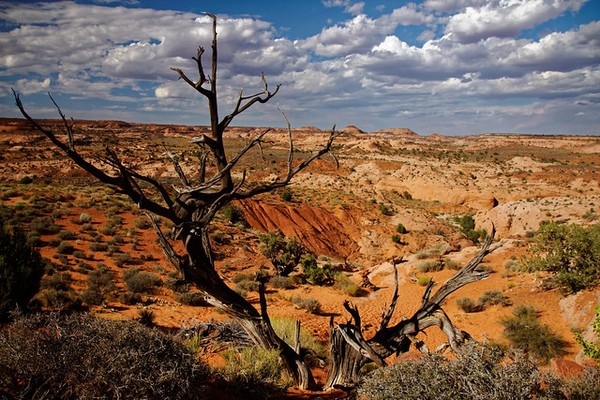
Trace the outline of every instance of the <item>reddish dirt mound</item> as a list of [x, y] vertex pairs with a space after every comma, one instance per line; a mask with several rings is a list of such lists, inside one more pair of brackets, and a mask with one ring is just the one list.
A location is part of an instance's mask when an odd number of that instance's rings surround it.
[[305, 204], [281, 204], [277, 205], [254, 201], [245, 201], [241, 203], [246, 220], [254, 228], [263, 231], [279, 230], [288, 237], [295, 236], [307, 246], [313, 252], [330, 256], [347, 258], [358, 251], [358, 246], [351, 238], [348, 233], [348, 227], [340, 218], [325, 210]]

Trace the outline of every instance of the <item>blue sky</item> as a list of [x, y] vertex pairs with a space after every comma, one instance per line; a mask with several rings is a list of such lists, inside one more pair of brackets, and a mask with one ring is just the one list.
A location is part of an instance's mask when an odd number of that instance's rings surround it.
[[46, 94], [50, 91], [68, 115], [78, 119], [117, 119], [126, 121], [201, 125], [209, 123], [204, 99], [179, 79], [170, 67], [179, 67], [193, 77], [195, 50], [200, 45], [210, 48], [210, 22], [201, 12], [217, 13], [219, 38], [219, 91], [222, 116], [229, 112], [241, 88], [248, 94], [261, 88], [260, 74], [263, 70], [270, 85], [282, 84], [280, 92], [268, 105], [253, 108], [236, 119], [233, 125], [284, 126], [277, 107], [283, 109], [295, 128], [310, 125], [324, 129], [354, 125], [366, 131], [405, 126], [421, 134], [463, 135], [493, 132], [589, 134], [600, 135], [600, 2], [596, 0], [425, 0], [412, 2], [388, 0], [272, 0], [114, 1], [108, 0], [64, 1], [0, 1], [0, 116], [18, 116], [9, 88], [19, 91], [31, 114], [40, 118], [57, 116]]

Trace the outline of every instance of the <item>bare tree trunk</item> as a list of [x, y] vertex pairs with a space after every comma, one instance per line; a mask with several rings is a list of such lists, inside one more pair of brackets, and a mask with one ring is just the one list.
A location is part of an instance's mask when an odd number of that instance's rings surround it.
[[330, 325], [330, 367], [325, 388], [352, 388], [361, 380], [361, 368], [368, 362], [374, 362], [381, 366], [386, 366], [385, 359], [393, 354], [401, 354], [409, 351], [411, 344], [423, 352], [430, 352], [426, 345], [415, 336], [431, 326], [436, 326], [442, 330], [449, 340], [435, 351], [442, 351], [449, 347], [455, 349], [471, 337], [465, 332], [456, 328], [441, 306], [448, 295], [468, 284], [488, 277], [490, 273], [477, 271], [476, 268], [485, 256], [497, 248], [490, 248], [495, 232], [493, 228], [491, 233], [477, 255], [451, 278], [430, 298], [434, 284], [432, 280], [425, 290], [421, 305], [411, 318], [403, 320], [394, 326], [388, 327], [398, 299], [398, 277], [395, 260], [393, 263], [395, 275], [395, 291], [390, 306], [383, 314], [379, 328], [374, 336], [366, 341], [362, 336], [360, 316], [358, 309], [347, 302], [343, 305], [352, 317], [352, 321], [334, 327], [332, 318]]

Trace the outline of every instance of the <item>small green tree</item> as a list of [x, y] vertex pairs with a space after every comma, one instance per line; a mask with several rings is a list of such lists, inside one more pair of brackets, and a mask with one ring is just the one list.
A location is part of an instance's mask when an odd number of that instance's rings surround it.
[[17, 307], [23, 309], [27, 308], [29, 302], [38, 291], [44, 271], [44, 264], [38, 250], [29, 244], [26, 235], [19, 228], [9, 229], [0, 219], [0, 321], [6, 319], [11, 311]]
[[466, 215], [458, 216], [454, 217], [454, 221], [459, 227], [462, 233], [469, 239], [478, 244], [480, 240], [484, 240], [487, 236], [487, 232], [483, 229], [475, 229], [476, 224], [474, 219], [471, 215], [465, 214]]
[[305, 246], [295, 238], [287, 238], [279, 231], [275, 231], [261, 234], [259, 238], [262, 252], [269, 260], [273, 265], [278, 276], [287, 276], [296, 269], [301, 260], [303, 255], [309, 253]]
[[597, 285], [600, 280], [600, 224], [596, 224], [586, 228], [575, 224], [567, 225], [554, 222], [550, 222], [542, 225], [534, 237], [534, 242], [530, 250], [531, 256], [524, 264], [524, 270], [529, 271], [548, 271], [554, 273], [549, 282], [552, 287], [558, 287], [568, 294]]

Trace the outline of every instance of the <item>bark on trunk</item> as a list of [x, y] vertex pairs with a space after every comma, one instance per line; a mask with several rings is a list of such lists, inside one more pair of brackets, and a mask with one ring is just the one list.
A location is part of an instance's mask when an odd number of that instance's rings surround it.
[[208, 296], [208, 302], [239, 322], [248, 335], [257, 346], [264, 349], [277, 349], [280, 354], [280, 358], [286, 371], [294, 381], [298, 388], [305, 389], [316, 386], [310, 369], [306, 365], [300, 355], [289, 345], [278, 336], [273, 329], [265, 309], [260, 313], [244, 298], [226, 285], [215, 270], [210, 251], [210, 246], [206, 245], [208, 238], [205, 230], [198, 232], [189, 233], [182, 239], [186, 247], [187, 257], [181, 260], [180, 267], [186, 280], [191, 282]]

